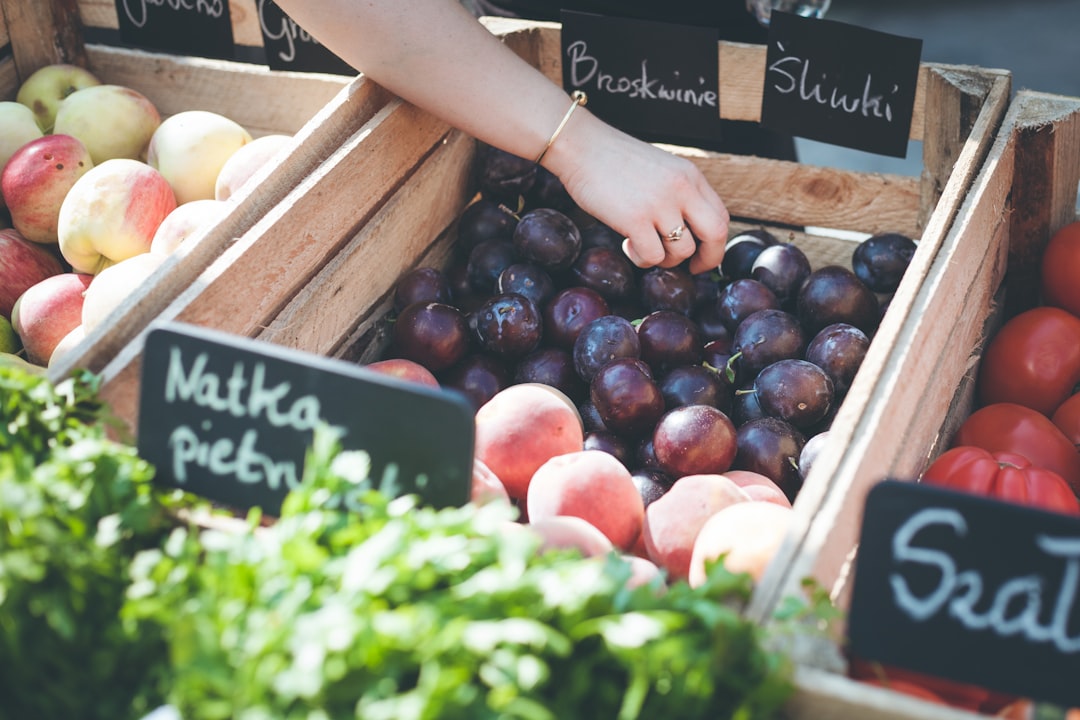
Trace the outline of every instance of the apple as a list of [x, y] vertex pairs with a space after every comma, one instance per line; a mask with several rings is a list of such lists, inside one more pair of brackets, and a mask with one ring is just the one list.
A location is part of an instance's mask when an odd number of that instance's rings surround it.
[[145, 252], [118, 262], [103, 269], [97, 274], [87, 290], [82, 308], [81, 321], [85, 332], [89, 333], [103, 324], [104, 320], [117, 308], [125, 304], [136, 289], [152, 275], [167, 259], [166, 255]]
[[173, 252], [190, 237], [217, 223], [227, 214], [231, 207], [227, 202], [217, 200], [206, 199], [194, 201], [178, 206], [167, 215], [157, 229], [151, 241], [149, 252], [168, 255]]
[[57, 364], [65, 356], [73, 351], [82, 341], [86, 336], [84, 326], [81, 323], [76, 326], [58, 342], [49, 358], [47, 365], [50, 368]]
[[0, 171], [4, 167], [11, 156], [25, 144], [44, 135], [37, 124], [32, 110], [23, 104], [12, 101], [0, 101]]
[[14, 353], [0, 352], [0, 367], [13, 367], [33, 374], [44, 375], [46, 371], [44, 367], [32, 364], [19, 355]]
[[403, 358], [389, 358], [372, 362], [366, 365], [367, 369], [408, 381], [433, 387], [440, 387], [440, 384], [434, 374], [424, 366], [414, 361]]
[[54, 244], [58, 242], [57, 226], [60, 207], [67, 193], [77, 180], [93, 167], [94, 163], [83, 143], [73, 136], [61, 134], [50, 134], [29, 142], [13, 154], [0, 175], [0, 187], [14, 226], [26, 239], [43, 244]]
[[81, 322], [84, 295], [94, 276], [85, 273], [65, 272], [44, 279], [26, 290], [18, 299], [13, 307], [11, 322], [25, 349], [27, 359], [34, 364], [45, 366], [58, 343]]
[[74, 183], [61, 205], [58, 224], [58, 240], [61, 253], [74, 270], [94, 274], [113, 264], [148, 251], [154, 235], [166, 216], [176, 208], [176, 199], [168, 182], [158, 171], [141, 161], [115, 157], [92, 168]]
[[9, 319], [5, 317], [0, 317], [0, 353], [14, 354], [19, 352], [22, 347], [22, 344]]
[[40, 129], [45, 133], [53, 132], [55, 117], [59, 106], [63, 100], [76, 91], [101, 84], [100, 80], [90, 70], [71, 64], [58, 63], [44, 66], [35, 71], [22, 82], [16, 94], [16, 101], [30, 108]]
[[227, 160], [242, 147], [254, 140], [249, 132], [237, 122], [214, 112], [199, 110], [187, 110], [166, 118], [152, 135], [147, 152], [147, 162], [164, 176], [173, 187], [179, 205], [198, 199], [215, 199], [215, 187], [218, 176]]
[[215, 182], [215, 197], [219, 200], [225, 200], [237, 193], [247, 180], [275, 158], [279, 151], [293, 140], [292, 135], [272, 134], [255, 138], [232, 154], [222, 167]]
[[96, 165], [113, 158], [144, 159], [151, 136], [161, 124], [161, 116], [155, 105], [144, 94], [125, 86], [108, 84], [84, 88], [73, 93], [61, 102], [57, 110], [53, 132], [67, 134], [77, 137], [85, 144]]
[[33, 285], [50, 276], [62, 273], [64, 268], [59, 258], [47, 247], [30, 242], [15, 229], [1, 229], [0, 234], [0, 316], [10, 318], [13, 306], [20, 295]]

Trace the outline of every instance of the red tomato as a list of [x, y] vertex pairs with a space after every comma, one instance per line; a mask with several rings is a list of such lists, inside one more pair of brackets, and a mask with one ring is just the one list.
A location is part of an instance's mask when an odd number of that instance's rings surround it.
[[1074, 445], [1080, 448], [1080, 393], [1076, 393], [1065, 400], [1051, 416], [1052, 421]]
[[1026, 458], [1034, 465], [1053, 471], [1065, 479], [1075, 494], [1080, 488], [1080, 453], [1068, 438], [1051, 422], [1050, 418], [1030, 408], [1013, 403], [995, 403], [976, 410], [962, 424], [952, 440], [952, 446], [971, 446], [980, 447], [992, 453], [1007, 452], [1019, 454]]
[[981, 361], [978, 378], [978, 394], [982, 405], [1004, 402], [1026, 405], [1049, 417], [1065, 399], [1072, 395], [1080, 379], [1080, 318], [1060, 308], [1043, 306], [1026, 311], [1008, 320], [989, 341]]
[[851, 657], [849, 664], [849, 676], [856, 680], [910, 694], [926, 699], [975, 711], [981, 708], [990, 698], [991, 692], [979, 686], [949, 680], [877, 662]]
[[1080, 274], [1080, 220], [1066, 225], [1053, 234], [1044, 251], [1041, 268], [1041, 279], [1043, 299], [1045, 304], [1065, 309], [1071, 313], [1080, 316], [1080, 283], [1076, 282]]
[[1025, 456], [1009, 452], [992, 452], [975, 446], [956, 446], [939, 456], [926, 470], [921, 479], [926, 483], [990, 497], [1017, 504], [1032, 506], [1051, 511], [1080, 514], [1080, 502], [1066, 481], [1057, 473], [1031, 464]]

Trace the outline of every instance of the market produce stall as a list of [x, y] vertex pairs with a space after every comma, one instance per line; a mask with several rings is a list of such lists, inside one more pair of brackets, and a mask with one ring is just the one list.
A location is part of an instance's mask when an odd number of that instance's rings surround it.
[[[869, 491], [885, 479], [916, 480], [953, 442], [956, 431], [987, 398], [975, 388], [985, 349], [1000, 326], [1043, 297], [1041, 257], [1053, 234], [1075, 219], [1080, 167], [1080, 101], [1023, 90], [1011, 101], [1009, 71], [921, 62], [918, 68], [908, 140], [922, 143], [922, 173], [916, 177], [867, 173], [664, 144], [700, 167], [734, 216], [732, 259], [753, 246], [797, 249], [808, 271], [836, 285], [867, 270], [866, 254], [904, 255], [903, 272], [867, 294], [866, 352], [832, 407], [804, 423], [797, 450], [820, 435], [812, 466], [776, 468], [772, 480], [790, 509], [780, 544], [753, 579], [670, 584], [668, 603], [639, 592], [628, 607], [618, 585], [633, 574], [620, 564], [615, 581], [590, 575], [591, 604], [611, 603], [636, 618], [665, 616], [673, 640], [690, 642], [687, 623], [709, 625], [709, 602], [725, 609], [722, 625], [757, 642], [789, 631], [782, 611], [805, 594], [808, 577], [821, 584], [843, 613], [849, 608], [863, 512]], [[106, 82], [138, 89], [168, 117], [194, 108], [230, 116], [257, 136], [289, 133], [293, 140], [233, 200], [229, 213], [175, 253], [91, 334], [47, 370], [49, 383], [64, 383], [87, 367], [100, 380], [100, 398], [137, 442], [145, 378], [162, 376], [145, 368], [149, 332], [178, 322], [197, 338], [200, 327], [279, 348], [361, 366], [407, 355], [405, 280], [462, 272], [478, 240], [476, 221], [483, 208], [513, 216], [516, 224], [580, 222], [580, 234], [603, 232], [572, 206], [559, 205], [558, 188], [511, 211], [490, 189], [492, 149], [386, 92], [364, 77], [271, 70], [263, 66], [82, 43], [78, 25], [65, 24], [62, 4], [4, 3], [12, 56], [0, 61], [0, 75], [10, 96], [33, 70], [62, 59], [85, 65]], [[368, 533], [359, 523], [322, 529], [331, 549], [306, 546], [298, 525], [328, 520], [310, 496], [299, 495], [269, 532], [233, 523], [202, 547], [200, 530], [220, 521], [157, 507], [187, 533], [174, 558], [192, 573], [186, 584], [150, 571], [150, 560], [133, 572], [143, 593], [130, 611], [185, 653], [184, 632], [204, 641], [197, 652], [218, 653], [215, 635], [228, 636], [226, 590], [243, 595], [314, 571], [348, 584], [342, 536]], [[831, 642], [755, 647], [742, 660], [755, 667], [794, 660], [794, 693], [781, 712], [792, 718], [959, 718], [1007, 706], [985, 692], [970, 704], [915, 699], [896, 677], [879, 688], [845, 662], [842, 618]], [[761, 123], [766, 47], [722, 42], [716, 48], [721, 118]], [[489, 30], [557, 83], [563, 78], [560, 24], [485, 18]], [[596, 547], [661, 565], [658, 537], [645, 532], [644, 515], [613, 529], [599, 515], [588, 520], [605, 530]], [[410, 553], [460, 532], [472, 537], [471, 519], [451, 518], [447, 530], [410, 526], [374, 500], [368, 514], [400, 534]], [[497, 354], [505, 340], [473, 311], [500, 300], [492, 293], [462, 293], [454, 327]], [[629, 714], [658, 700], [645, 689], [670, 670], [668, 649], [633, 670], [639, 684], [603, 697]], [[488, 428], [525, 422], [543, 425], [539, 411], [574, 414], [544, 395], [526, 422], [492, 405], [477, 415], [477, 455], [496, 465]], [[725, 357], [733, 374], [742, 365], [741, 396], [766, 397], [762, 366], [749, 375], [751, 342]], [[594, 356], [589, 380], [608, 372], [610, 389], [668, 370], [660, 360], [645, 372], [637, 362], [604, 368]], [[729, 403], [727, 425], [710, 412], [712, 448], [734, 449], [735, 431], [751, 420]], [[571, 624], [558, 615], [554, 632], [618, 648], [618, 630]], [[249, 49], [256, 46], [254, 3], [231, 3], [235, 39]], [[118, 23], [111, 3], [77, 3], [79, 19], [90, 28], [112, 32]], [[169, 626], [180, 598], [189, 591], [203, 603], [203, 626]], [[753, 673], [745, 707], [773, 710], [772, 675]], [[264, 560], [217, 574], [196, 562], [210, 552], [226, 567], [232, 552], [268, 553]], [[562, 514], [561, 498], [526, 506], [527, 488], [504, 485], [520, 512]], [[714, 302], [736, 279], [734, 264], [701, 282]], [[687, 456], [653, 445], [660, 466], [695, 475]], [[189, 689], [214, 680], [175, 658], [171, 672]], [[419, 570], [394, 586], [402, 598], [422, 595], [410, 582], [454, 583]], [[723, 711], [725, 696], [709, 675], [696, 708]], [[476, 602], [486, 612], [532, 590], [514, 585]], [[477, 667], [467, 660], [443, 672], [509, 672], [510, 665]], [[452, 388], [455, 357], [429, 369]], [[633, 658], [618, 650], [594, 662], [608, 669]], [[493, 639], [471, 635], [469, 648], [486, 658]], [[545, 657], [547, 673], [589, 674]], [[328, 444], [317, 458], [324, 479], [333, 476]], [[426, 606], [432, 617], [450, 608], [450, 593]], [[484, 535], [476, 551], [488, 560], [498, 544]], [[290, 657], [284, 633], [267, 656]], [[648, 341], [651, 324], [620, 324]], [[223, 588], [233, 570], [254, 584]], [[635, 420], [619, 415], [628, 435], [644, 435]], [[580, 570], [536, 566], [538, 585], [545, 574]], [[471, 395], [478, 409], [501, 388]], [[777, 402], [766, 414], [798, 415]], [[563, 712], [588, 702], [585, 688]], [[522, 311], [504, 300], [492, 313]], [[613, 427], [620, 407], [600, 417]], [[608, 517], [623, 498], [606, 498]], [[292, 606], [309, 623], [310, 605]], [[51, 36], [67, 39], [57, 48], [42, 39]], [[803, 328], [806, 342], [823, 327]]]

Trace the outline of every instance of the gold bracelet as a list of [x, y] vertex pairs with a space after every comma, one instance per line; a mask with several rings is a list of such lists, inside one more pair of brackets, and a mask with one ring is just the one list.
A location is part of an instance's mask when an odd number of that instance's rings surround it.
[[546, 154], [559, 136], [574, 112], [578, 107], [583, 106], [587, 103], [587, 97], [586, 93], [580, 90], [576, 90], [571, 94], [572, 104], [551, 136], [545, 147], [536, 158], [534, 163], [539, 165]]

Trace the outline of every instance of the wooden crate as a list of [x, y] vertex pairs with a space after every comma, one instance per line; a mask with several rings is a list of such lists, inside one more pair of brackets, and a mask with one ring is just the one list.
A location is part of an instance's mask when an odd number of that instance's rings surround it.
[[[886, 362], [874, 368], [873, 382], [860, 383], [865, 411], [852, 426], [845, 452], [828, 464], [832, 481], [804, 537], [789, 537], [768, 573], [784, 579], [763, 583], [750, 611], [764, 619], [780, 597], [799, 592], [799, 581], [810, 576], [825, 586], [841, 607], [847, 607], [853, 579], [852, 570], [866, 495], [871, 487], [885, 477], [913, 480], [947, 447], [954, 432], [975, 406], [975, 380], [983, 346], [1008, 317], [1036, 304], [1039, 260], [1052, 232], [1077, 218], [1080, 177], [1080, 99], [1022, 90], [1017, 93], [984, 166], [915, 295]], [[801, 718], [865, 718], [868, 706], [881, 700], [884, 692], [814, 668], [819, 659], [810, 654], [797, 658], [806, 668], [790, 716]], [[889, 703], [887, 715], [874, 710], [875, 717], [916, 718], [978, 717], [969, 713], [942, 709], [921, 701], [905, 699], [903, 705]]]
[[[2, 0], [5, 22], [0, 28], [10, 40], [11, 54], [0, 59], [0, 97], [13, 100], [20, 81], [38, 68], [54, 62], [76, 62], [92, 70], [103, 82], [131, 87], [150, 98], [164, 118], [184, 110], [208, 110], [235, 120], [257, 137], [269, 134], [287, 134], [294, 137], [242, 192], [235, 194], [225, 218], [192, 237], [135, 293], [131, 300], [93, 331], [52, 369], [54, 377], [67, 376], [75, 367], [100, 371], [108, 361], [217, 257], [349, 137], [357, 121], [370, 117], [393, 99], [389, 93], [363, 77], [277, 71], [259, 65], [150, 52], [81, 42], [76, 15], [65, 14], [63, 1]], [[85, 15], [85, 3], [77, 3]]]
[[[393, 284], [403, 272], [418, 265], [443, 266], [449, 257], [456, 217], [476, 192], [469, 172], [476, 141], [416, 108], [395, 100], [369, 119], [334, 116], [344, 127], [353, 121], [354, 134], [237, 240], [158, 315], [159, 320], [192, 323], [347, 360], [369, 361], [384, 349]], [[670, 146], [671, 151], [695, 161], [726, 201], [733, 215], [765, 223], [811, 225], [865, 233], [899, 231], [918, 239], [919, 248], [867, 355], [868, 368], [884, 367], [922, 282], [989, 148], [1009, 102], [1010, 74], [1004, 71], [926, 64], [921, 67], [911, 136], [924, 144], [924, 170], [921, 177], [870, 174]], [[725, 118], [758, 119], [765, 64], [765, 47], [720, 42], [718, 54]], [[489, 19], [488, 26], [528, 61], [556, 80], [560, 77], [558, 24]], [[141, 332], [103, 369], [103, 394], [123, 420], [136, 427], [141, 353], [145, 332]], [[835, 466], [862, 413], [878, 370], [861, 373], [835, 420], [837, 442], [826, 454]], [[814, 264], [848, 264], [856, 242], [846, 233], [795, 236]], [[800, 520], [794, 534], [801, 538], [828, 489], [830, 475], [825, 469], [808, 479], [795, 506]]]

